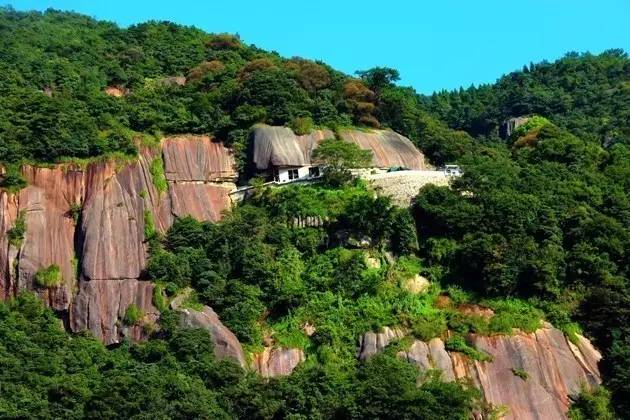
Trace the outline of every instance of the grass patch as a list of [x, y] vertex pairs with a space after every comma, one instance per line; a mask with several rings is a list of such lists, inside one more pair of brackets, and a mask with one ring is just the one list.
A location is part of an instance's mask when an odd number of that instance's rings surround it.
[[163, 160], [160, 155], [154, 159], [152, 161], [149, 168], [150, 173], [152, 177], [152, 181], [156, 189], [160, 194], [166, 192], [167, 188], [167, 181], [165, 176]]
[[63, 280], [59, 265], [53, 264], [49, 266], [38, 270], [35, 275], [35, 282], [38, 286], [46, 288], [53, 288], [59, 286]]
[[314, 128], [313, 120], [309, 117], [295, 117], [289, 124], [289, 126], [293, 132], [297, 135], [305, 135], [310, 133]]
[[26, 231], [25, 211], [23, 210], [19, 212], [14, 225], [7, 233], [10, 245], [11, 245], [17, 248], [21, 247]]
[[159, 284], [155, 284], [154, 286], [152, 300], [153, 305], [161, 312], [163, 312], [168, 309], [168, 300], [164, 293], [164, 287]]
[[151, 211], [149, 210], [144, 210], [144, 232], [145, 240], [150, 240], [155, 238], [156, 236], [156, 231], [153, 216]]
[[144, 312], [135, 304], [130, 304], [127, 308], [123, 321], [127, 325], [138, 325], [144, 316]]
[[458, 352], [462, 353], [474, 360], [485, 362], [486, 361], [491, 361], [492, 357], [486, 353], [478, 350], [467, 343], [463, 337], [459, 336], [454, 336], [445, 341], [445, 346], [446, 350]]
[[490, 300], [481, 303], [495, 311], [495, 314], [490, 321], [489, 328], [490, 333], [512, 334], [514, 328], [531, 334], [542, 326], [543, 312], [525, 301], [517, 299], [506, 299], [504, 300]]

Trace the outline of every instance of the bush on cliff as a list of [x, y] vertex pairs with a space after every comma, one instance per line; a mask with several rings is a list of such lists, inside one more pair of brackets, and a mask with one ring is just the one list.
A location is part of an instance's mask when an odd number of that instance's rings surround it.
[[35, 282], [38, 286], [46, 288], [53, 288], [60, 285], [63, 281], [63, 280], [59, 265], [53, 264], [45, 268], [42, 268], [37, 271], [35, 275]]

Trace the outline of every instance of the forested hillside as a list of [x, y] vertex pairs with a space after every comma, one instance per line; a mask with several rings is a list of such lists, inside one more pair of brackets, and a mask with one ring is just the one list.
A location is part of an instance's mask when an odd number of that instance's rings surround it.
[[[148, 22], [125, 28], [64, 11], [22, 12], [0, 8], [0, 162], [5, 172], [0, 177], [0, 195], [6, 202], [27, 185], [19, 166], [114, 159], [118, 162], [134, 162], [139, 152], [172, 134], [207, 134], [234, 150], [238, 166], [245, 167], [251, 127], [257, 123], [288, 126], [299, 135], [318, 127], [390, 128], [410, 138], [433, 164], [458, 163], [465, 173], [448, 187], [425, 186], [410, 209], [396, 207], [365, 183], [350, 177], [343, 154], [359, 153], [327, 143], [338, 166], [319, 185], [272, 188], [254, 180], [251, 196], [216, 223], [178, 217], [164, 233], [157, 228], [148, 205], [139, 211], [149, 258], [141, 280], [151, 282], [158, 323], [144, 323], [141, 309], [129, 304], [120, 325], [141, 330], [148, 342], [126, 342], [108, 348], [87, 334], [67, 333], [53, 312], [27, 291], [0, 305], [0, 417], [79, 418], [89, 417], [156, 418], [385, 418], [468, 419], [473, 414], [500, 414], [469, 381], [441, 382], [439, 372], [421, 372], [399, 356], [417, 341], [443, 340], [446, 349], [473, 362], [490, 362], [490, 356], [474, 347], [471, 337], [532, 333], [551, 321], [574, 344], [586, 335], [602, 352], [602, 387], [572, 396], [571, 417], [577, 419], [628, 417], [630, 404], [630, 57], [618, 49], [597, 55], [572, 53], [554, 63], [531, 64], [498, 80], [495, 84], [424, 96], [397, 84], [398, 71], [379, 67], [348, 76], [323, 63], [266, 52], [230, 34], [213, 34], [167, 22]], [[265, 379], [215, 355], [213, 342], [205, 330], [182, 328], [174, 301], [194, 312], [210, 306], [253, 358], [271, 348], [299, 350], [305, 359], [288, 377]], [[368, 361], [357, 359], [357, 343], [364, 333], [387, 327], [407, 334]], [[26, 229], [23, 214], [17, 214], [6, 239], [8, 249], [21, 247]], [[161, 159], [154, 159], [149, 170], [157, 197], [167, 191]], [[39, 291], [59, 284], [59, 267], [49, 266], [36, 280]], [[499, 137], [500, 127], [508, 117], [532, 117], [508, 138]], [[73, 202], [67, 213], [78, 227], [85, 220], [81, 202]], [[528, 373], [512, 366], [513, 375], [528, 384]]]

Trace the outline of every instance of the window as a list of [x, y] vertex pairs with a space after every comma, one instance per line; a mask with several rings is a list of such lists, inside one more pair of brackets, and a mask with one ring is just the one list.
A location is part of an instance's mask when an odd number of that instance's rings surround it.
[[279, 182], [280, 181], [279, 172], [277, 168], [274, 168], [273, 171], [273, 179], [275, 182]]
[[319, 177], [320, 175], [320, 168], [318, 167], [310, 167], [309, 170], [309, 177]]
[[299, 177], [298, 169], [290, 169], [288, 170], [288, 174], [289, 180], [291, 180], [298, 179]]

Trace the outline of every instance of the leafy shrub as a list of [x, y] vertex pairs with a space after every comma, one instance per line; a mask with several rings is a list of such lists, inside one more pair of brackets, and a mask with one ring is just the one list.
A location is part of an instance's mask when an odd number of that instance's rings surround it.
[[20, 248], [26, 232], [26, 227], [25, 212], [21, 210], [18, 215], [12, 228], [8, 230], [7, 234], [10, 244], [15, 247]]
[[511, 369], [513, 374], [518, 377], [525, 381], [529, 378], [529, 375], [525, 370], [516, 368], [513, 368]]
[[162, 158], [159, 156], [154, 159], [151, 162], [149, 169], [152, 177], [152, 181], [158, 193], [166, 192], [167, 188], [167, 183], [164, 171], [164, 166]]
[[491, 356], [483, 352], [478, 350], [471, 346], [465, 341], [463, 337], [459, 336], [454, 336], [445, 341], [445, 348], [450, 351], [460, 352], [466, 355], [474, 360], [481, 361], [490, 361], [492, 360]]
[[492, 332], [508, 334], [512, 334], [512, 329], [516, 328], [529, 333], [534, 332], [542, 326], [543, 312], [522, 300], [512, 299], [505, 300], [495, 300], [484, 302], [495, 311], [495, 315], [491, 318], [489, 327]]
[[132, 303], [127, 308], [123, 320], [125, 324], [131, 326], [138, 325], [144, 316], [144, 312], [136, 305]]
[[159, 284], [155, 284], [154, 286], [152, 300], [153, 305], [161, 312], [162, 312], [168, 309], [168, 300], [164, 294], [164, 290], [163, 286]]
[[27, 186], [27, 182], [26, 181], [21, 174], [17, 165], [8, 165], [5, 169], [5, 173], [0, 176], [0, 189], [4, 189], [11, 193], [15, 193]]
[[296, 135], [304, 135], [308, 134], [312, 131], [314, 126], [313, 123], [312, 118], [308, 117], [296, 117], [290, 122], [290, 127]]
[[580, 393], [577, 397], [572, 397], [572, 402], [567, 416], [572, 420], [588, 420], [592, 419], [603, 420], [612, 420], [617, 418], [611, 406], [611, 392], [602, 386], [598, 386], [595, 390], [582, 389]]
[[512, 134], [512, 138], [518, 139], [533, 130], [538, 129], [548, 124], [551, 124], [547, 118], [537, 115], [533, 116], [529, 117], [528, 121], [522, 125], [516, 128]]
[[144, 210], [143, 217], [144, 215], [144, 234], [145, 240], [149, 241], [155, 238], [156, 232], [153, 215], [151, 210], [146, 209], [148, 210]]
[[45, 268], [42, 268], [37, 271], [35, 275], [35, 282], [38, 286], [48, 288], [53, 288], [59, 286], [63, 281], [63, 280], [59, 265], [53, 264]]

